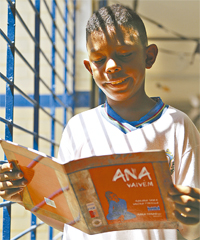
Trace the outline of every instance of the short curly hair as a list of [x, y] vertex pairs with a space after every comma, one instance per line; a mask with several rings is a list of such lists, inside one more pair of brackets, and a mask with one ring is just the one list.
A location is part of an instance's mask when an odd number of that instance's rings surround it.
[[148, 42], [147, 37], [146, 30], [143, 22], [137, 13], [132, 10], [131, 8], [124, 6], [120, 4], [114, 4], [114, 5], [103, 7], [101, 8], [97, 11], [93, 13], [93, 14], [88, 21], [86, 27], [86, 41], [88, 41], [88, 37], [92, 32], [101, 30], [106, 31], [106, 27], [112, 26], [116, 28], [119, 28], [119, 26], [123, 26], [129, 28], [131, 28], [137, 30], [141, 43], [146, 47]]

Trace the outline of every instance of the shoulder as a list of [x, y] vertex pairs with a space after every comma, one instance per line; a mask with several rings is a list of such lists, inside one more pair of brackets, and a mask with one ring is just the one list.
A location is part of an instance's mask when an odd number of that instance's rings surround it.
[[[95, 131], [98, 122], [101, 115], [100, 112], [101, 105], [97, 107], [83, 112], [75, 115], [69, 120], [63, 132], [63, 135], [71, 138], [73, 135], [73, 138], [77, 138], [76, 139], [83, 135], [88, 131]], [[79, 141], [81, 139], [77, 140]]]
[[100, 112], [101, 105], [99, 106], [98, 106], [92, 109], [85, 111], [81, 113], [77, 114], [74, 116], [69, 120], [67, 125], [72, 125], [77, 123], [78, 122], [83, 121], [81, 120], [86, 120], [90, 122], [94, 120], [93, 119], [97, 117]]
[[191, 142], [194, 142], [196, 146], [197, 144], [199, 147], [200, 143], [200, 134], [196, 127], [188, 115], [181, 111], [173, 107], [169, 106], [169, 107], [166, 113], [166, 118], [168, 118], [168, 120], [171, 120], [171, 125], [174, 129], [176, 133], [175, 134], [178, 140], [183, 139], [189, 138]]
[[[187, 114], [171, 106], [169, 106], [166, 112], [166, 116], [166, 117], [170, 117], [174, 124], [176, 124], [181, 125], [185, 127], [190, 127], [190, 125], [193, 129], [194, 125], [192, 121], [188, 116]], [[165, 114], [163, 115], [164, 117], [165, 115]]]

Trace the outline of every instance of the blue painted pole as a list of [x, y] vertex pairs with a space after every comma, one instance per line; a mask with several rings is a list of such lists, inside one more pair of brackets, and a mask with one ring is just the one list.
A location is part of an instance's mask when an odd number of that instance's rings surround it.
[[[67, 29], [68, 17], [68, 8], [67, 6], [68, 0], [65, 0], [65, 13], [64, 17], [65, 21], [64, 34], [64, 43], [65, 41], [64, 50], [64, 65], [65, 63], [64, 68], [64, 92], [63, 97], [64, 97], [63, 101], [66, 105], [68, 93], [67, 92], [67, 67], [66, 69], [67, 63], [67, 57], [68, 53], [67, 44], [68, 28]], [[63, 122], [64, 126], [66, 125], [67, 121], [67, 111], [64, 107], [63, 115], [64, 113]]]
[[[52, 0], [52, 10], [51, 14], [53, 19], [52, 20], [52, 31], [51, 35], [52, 43], [51, 63], [52, 67], [51, 74], [51, 89], [54, 94], [55, 92], [55, 56], [56, 52], [55, 48], [56, 38], [55, 40], [56, 27], [54, 23], [56, 16], [56, 5], [55, 0]], [[51, 97], [51, 107], [50, 105], [52, 118], [51, 121], [51, 140], [54, 141], [55, 139], [55, 122], [53, 118], [55, 117], [55, 107], [56, 103], [53, 94]], [[54, 156], [54, 144], [51, 144], [51, 156]]]
[[[9, 80], [13, 83], [14, 83], [14, 63], [15, 57], [14, 59], [15, 47], [15, 1], [13, 0], [12, 3], [8, 3], [8, 21], [7, 32], [7, 36], [10, 40], [12, 43], [12, 45], [7, 44], [7, 64], [6, 75]], [[14, 98], [14, 90], [13, 85], [6, 83], [6, 88], [5, 107], [6, 111], [5, 112], [5, 117], [9, 122], [9, 124], [5, 124], [5, 139], [11, 141], [13, 140], [13, 124], [12, 126], [13, 120]], [[11, 219], [11, 205], [9, 205], [3, 208], [3, 225], [2, 236], [2, 240], [8, 240], [10, 239]]]
[[[35, 70], [34, 83], [34, 100], [39, 104], [39, 82], [40, 77], [39, 73], [40, 57], [40, 18], [40, 0], [35, 0], [35, 7], [37, 11], [35, 14], [35, 41], [36, 39], [35, 47], [34, 66]], [[34, 132], [37, 134], [34, 138], [33, 148], [37, 150], [38, 150], [38, 142], [39, 124], [39, 108], [38, 106], [34, 106]]]
[[[52, 44], [52, 49], [51, 62], [52, 66], [51, 85], [51, 89], [54, 94], [56, 85], [55, 80], [55, 57], [56, 51], [55, 47], [56, 41], [56, 27], [54, 21], [55, 23], [56, 17], [56, 4], [55, 0], [52, 0], [52, 7], [51, 11], [52, 19], [52, 30], [51, 34]], [[55, 113], [56, 103], [55, 99], [53, 95], [51, 95], [51, 106], [50, 106], [52, 118], [51, 121], [51, 141], [54, 142], [55, 138], [55, 119], [54, 121]], [[49, 227], [49, 240], [52, 240], [53, 238], [53, 228], [51, 227]], [[51, 143], [51, 156], [54, 156], [55, 154], [55, 147], [54, 143]]]
[[[34, 80], [34, 100], [39, 103], [39, 58], [40, 50], [39, 46], [40, 36], [40, 0], [35, 0], [35, 7], [37, 11], [36, 13], [35, 11], [35, 43], [34, 62], [35, 73]], [[38, 145], [39, 123], [39, 110], [38, 106], [34, 106], [34, 131], [36, 134], [33, 138], [33, 148], [37, 150], [38, 150]], [[31, 214], [31, 226], [36, 225], [37, 223], [37, 219], [35, 215]], [[31, 240], [35, 240], [36, 238], [36, 229], [35, 229], [31, 231], [31, 235], [30, 238]]]
[[73, 32], [73, 92], [72, 107], [72, 113], [74, 116], [75, 110], [75, 93], [76, 95], [75, 88], [75, 63], [76, 59], [75, 61], [76, 51], [76, 41], [75, 43], [76, 39], [76, 0], [73, 0], [73, 25], [74, 23]]

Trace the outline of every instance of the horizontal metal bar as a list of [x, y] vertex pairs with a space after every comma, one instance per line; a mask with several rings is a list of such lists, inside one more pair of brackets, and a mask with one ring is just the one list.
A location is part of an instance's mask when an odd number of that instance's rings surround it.
[[56, 236], [53, 237], [53, 240], [58, 240], [56, 239], [62, 238], [63, 234], [63, 232], [59, 232]]
[[[69, 11], [68, 6], [68, 1], [67, 4], [65, 0], [64, 5], [65, 3], [65, 8], [67, 8], [69, 16], [70, 16], [73, 21], [73, 14]], [[75, 0], [73, 0], [73, 1], [74, 1]]]
[[[53, 141], [49, 140], [49, 139], [37, 134], [37, 133], [30, 131], [16, 124], [11, 121], [1, 117], [0, 115], [0, 122], [2, 122], [8, 125], [10, 125], [10, 124], [14, 126], [12, 127], [14, 127], [29, 134], [34, 136], [38, 136], [39, 140], [40, 139], [46, 140], [45, 141], [55, 145], [56, 146], [60, 147], [59, 146], [59, 144]], [[62, 126], [64, 127], [63, 123]]]
[[14, 83], [5, 76], [5, 75], [0, 72], [0, 78], [2, 78], [5, 82], [9, 84], [13, 84]]
[[8, 161], [4, 160], [0, 160], [0, 165], [5, 164], [3, 163], [8, 163]]
[[[85, 107], [90, 107], [90, 97], [91, 93], [86, 91], [79, 92], [77, 91], [73, 94], [64, 96], [63, 94], [59, 95], [57, 95], [56, 100], [58, 100], [56, 105], [54, 106], [57, 108], [62, 107], [64, 106], [66, 110], [66, 108], [71, 107], [72, 101], [75, 101], [75, 106], [76, 108]], [[23, 96], [22, 96], [19, 94], [15, 94], [15, 98], [14, 105], [16, 107], [33, 107], [33, 105], [24, 100]], [[51, 108], [51, 104], [50, 101], [51, 95], [40, 95], [40, 101], [38, 105], [39, 106], [42, 108]], [[4, 94], [0, 94], [0, 107], [5, 107], [3, 99], [5, 98], [5, 95]], [[33, 95], [28, 95], [30, 99], [31, 97], [32, 99]]]
[[38, 106], [38, 104], [35, 100], [31, 98], [26, 94], [19, 88], [12, 82], [14, 81], [9, 80], [6, 76], [1, 73], [0, 72], [0, 77], [10, 85], [13, 85], [16, 90], [25, 98], [31, 103], [36, 106]]
[[5, 39], [9, 46], [12, 46], [13, 44], [9, 38], [7, 36], [2, 30], [0, 27], [0, 35]]
[[[5, 80], [8, 84], [13, 85], [16, 90], [20, 92], [18, 93], [21, 93], [21, 95], [36, 107], [37, 107], [43, 111], [45, 113], [52, 119], [53, 119], [59, 124], [62, 126], [63, 126], [62, 122], [60, 122], [60, 121], [56, 119], [41, 106], [32, 98], [31, 99], [30, 95], [25, 94], [21, 89], [17, 87], [14, 83], [1, 73], [0, 72], [0, 77]], [[55, 98], [57, 99], [56, 95], [54, 93]]]
[[[69, 11], [68, 4], [67, 5], [65, 1], [65, 8], [66, 6], [68, 10], [68, 14], [73, 21], [74, 19], [74, 18], [73, 14]], [[75, 0], [73, 0], [73, 1], [74, 1]]]
[[[51, 63], [41, 48], [40, 47], [40, 52], [41, 52], [45, 59], [48, 63], [53, 70], [53, 67]], [[46, 31], [46, 32], [48, 35], [50, 42], [51, 40], [51, 42], [53, 46], [54, 44], [52, 40], [47, 30]], [[69, 69], [68, 69], [66, 65], [65, 66], [65, 67], [68, 72], [71, 76], [73, 75]], [[65, 63], [62, 57], [61, 56], [60, 54], [59, 56], [60, 58], [64, 64], [65, 64]], [[55, 46], [54, 47], [56, 52], [59, 53], [55, 47]], [[56, 70], [55, 73], [58, 77], [59, 76], [57, 72], [56, 74]], [[71, 57], [73, 57], [73, 56], [71, 53]]]
[[0, 121], [3, 122], [8, 125], [11, 125], [23, 131], [32, 135], [37, 135], [37, 134], [22, 127], [14, 123], [13, 122], [13, 121], [9, 119], [10, 120], [0, 117]]
[[[55, 145], [55, 146], [59, 146], [59, 144], [55, 143], [55, 142], [48, 139], [42, 136], [37, 134], [37, 133], [30, 131], [14, 123], [13, 122], [13, 121], [9, 119], [9, 120], [6, 119], [1, 117], [0, 115], [0, 122], [2, 122], [8, 125], [11, 125], [16, 128], [22, 131], [34, 136], [39, 136], [37, 137], [46, 141]], [[61, 123], [61, 126], [64, 127], [64, 124]], [[54, 120], [57, 122], [59, 121]]]
[[15, 47], [14, 49], [21, 58], [28, 66], [35, 74], [37, 74], [36, 71], [26, 59], [19, 50]]
[[40, 45], [39, 44], [35, 37], [33, 36], [26, 24], [17, 10], [16, 8], [15, 11], [15, 12], [17, 16], [26, 30], [27, 31], [29, 35], [35, 43], [36, 46]]
[[17, 235], [10, 240], [16, 240], [20, 238], [30, 232], [44, 224], [44, 222], [40, 222], [39, 224], [33, 225], [31, 227]]
[[[49, 60], [43, 51], [40, 49], [40, 51], [45, 59], [49, 65], [54, 71], [55, 75], [57, 76], [60, 81], [60, 82], [64, 84], [64, 83], [62, 79], [58, 73], [57, 73]], [[65, 64], [65, 69], [67, 70], [71, 77], [72, 75], [73, 77], [73, 73], [70, 71], [69, 70]]]
[[[41, 18], [40, 17], [40, 22], [46, 34], [52, 45], [54, 44], [51, 38], [49, 33], [46, 28]], [[64, 40], [63, 44], [64, 44], [66, 49], [68, 50], [68, 54], [72, 57], [73, 57], [73, 52], [72, 54], [68, 47], [66, 43], [65, 42]], [[67, 28], [66, 26], [68, 25], [64, 26]], [[71, 36], [72, 38], [72, 35]]]
[[[15, 204], [15, 202], [7, 201], [3, 201], [5, 202], [0, 203], [0, 208], [9, 206], [13, 204]], [[5, 163], [7, 162], [5, 161], [4, 161]], [[0, 164], [2, 164], [1, 162]]]
[[11, 8], [15, 6], [14, 5], [12, 1], [11, 0], [7, 0], [7, 1]]
[[[53, 91], [52, 91], [48, 85], [46, 84], [44, 80], [40, 78], [41, 83], [47, 88], [45, 89], [48, 89], [51, 94], [54, 95]], [[64, 89], [64, 91], [65, 89], [67, 93], [70, 94], [69, 91], [63, 81]], [[56, 98], [56, 95], [55, 96]], [[64, 107], [65, 107], [65, 106], [64, 105]]]
[[[62, 35], [62, 34], [56, 24], [55, 20], [54, 20], [51, 12], [45, 0], [43, 0], [44, 3], [51, 18], [51, 19], [54, 24], [56, 29], [60, 36], [62, 40], [65, 45], [66, 49], [67, 48], [70, 55], [73, 56], [73, 54], [69, 50], [66, 45], [65, 42], [65, 40], [63, 36]], [[73, 38], [73, 34], [68, 30], [67, 24], [65, 24], [66, 29], [67, 27], [68, 33], [71, 37], [72, 38]], [[63, 20], [64, 20], [64, 19], [62, 16]]]
[[[54, 45], [54, 44], [48, 31], [45, 26], [45, 25], [40, 17], [40, 22], [44, 30], [52, 45]], [[62, 35], [63, 34], [59, 34], [61, 35], [61, 40], [62, 39], [65, 46], [68, 51], [68, 53], [72, 58], [73, 56], [73, 55], [69, 49], [68, 48], [66, 44], [63, 36]], [[47, 5], [45, 0], [43, 0], [47, 8], [48, 14], [49, 12], [51, 19], [52, 17], [52, 21], [54, 21], [53, 19], [50, 11], [48, 5]], [[72, 32], [71, 34], [68, 30], [68, 34], [71, 35], [72, 39], [73, 37]], [[56, 22], [54, 22], [56, 29], [58, 29], [55, 23]], [[55, 47], [56, 52], [60, 52], [56, 49]], [[64, 26], [67, 27], [67, 26], [68, 25]], [[62, 57], [61, 58], [62, 60]]]
[[[43, 0], [43, 1], [50, 16], [58, 32], [59, 30], [59, 29], [56, 24], [54, 20], [51, 12], [46, 2], [46, 0]], [[68, 33], [73, 39], [73, 34], [72, 33], [68, 31]], [[65, 21], [61, 12], [60, 10], [60, 13], [64, 21], [65, 23]], [[55, 0], [55, 2], [58, 9], [58, 4], [56, 2]], [[70, 17], [70, 12], [68, 12], [68, 13]], [[64, 37], [61, 38], [64, 40]], [[61, 35], [62, 37], [62, 34]]]
[[30, 4], [36, 15], [39, 15], [39, 13], [37, 9], [36, 9], [34, 4], [33, 4], [31, 0], [28, 0]]
[[[52, 45], [54, 46], [55, 50], [58, 54], [58, 55], [63, 62], [64, 62], [64, 61], [59, 52], [56, 48], [51, 38], [49, 33], [48, 32], [43, 22], [42, 23], [42, 19], [41, 22], [40, 20], [41, 24], [47, 35], [47, 36], [49, 39]], [[47, 61], [51, 67], [52, 69], [53, 67], [48, 59], [40, 47], [40, 51]], [[64, 43], [67, 50], [68, 50], [68, 54], [72, 57], [73, 57], [73, 55], [69, 50], [67, 47], [68, 46]], [[65, 66], [67, 70], [71, 74], [70, 70], [66, 67], [68, 66]]]
[[4, 117], [3, 119], [0, 115], [0, 122], [2, 122], [6, 124], [10, 123], [8, 121], [8, 119], [7, 121]]
[[56, 0], [55, 1], [58, 12], [62, 19], [64, 24], [66, 24], [65, 19], [63, 15], [59, 6], [59, 3], [58, 5]]
[[69, 105], [67, 105], [63, 102], [62, 102], [58, 96], [50, 89], [44, 81], [40, 79], [40, 80], [47, 88], [58, 103], [62, 106], [67, 110], [67, 109]]
[[[14, 49], [21, 58], [28, 66], [34, 73], [36, 73], [35, 69], [34, 69], [22, 54], [15, 46]], [[14, 46], [14, 42], [13, 44], [10, 40], [0, 28], [0, 35], [2, 35], [5, 40], [6, 40], [10, 47], [10, 48]]]
[[[62, 18], [64, 22], [66, 30], [67, 28], [67, 32], [71, 37], [72, 38], [73, 38], [73, 34], [69, 31], [67, 25], [63, 16], [59, 7], [58, 6], [57, 2], [55, 1], [57, 7], [61, 17], [62, 17]], [[65, 44], [65, 39], [62, 35], [61, 33], [60, 35], [63, 41], [63, 45], [64, 43], [66, 50], [67, 48], [68, 53], [72, 58], [73, 56], [73, 54], [69, 49], [66, 43]], [[45, 30], [47, 34], [48, 32], [48, 36], [52, 43], [52, 41], [50, 35], [47, 30]], [[48, 6], [46, 7], [48, 7], [48, 11], [52, 19], [52, 16]], [[56, 29], [58, 29], [56, 24], [55, 23]], [[68, 12], [68, 15], [70, 15], [70, 12]], [[44, 28], [44, 25], [42, 21], [43, 26]], [[53, 19], [52, 20], [53, 22]]]
[[[30, 131], [16, 124], [9, 121], [10, 120], [3, 119], [5, 123], [9, 125], [10, 124], [14, 127], [22, 131], [34, 136], [39, 136], [37, 137], [46, 141], [55, 145], [55, 146], [59, 146], [60, 145], [55, 142], [50, 140], [49, 139], [37, 134], [37, 133]], [[0, 122], [2, 120], [1, 116], [0, 118]], [[64, 125], [63, 126], [64, 128]]]

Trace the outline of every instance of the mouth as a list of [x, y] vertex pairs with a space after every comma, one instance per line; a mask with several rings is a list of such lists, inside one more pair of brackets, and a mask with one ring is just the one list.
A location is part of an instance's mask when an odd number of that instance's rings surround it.
[[115, 79], [117, 80], [112, 80], [108, 82], [107, 83], [107, 84], [116, 85], [120, 84], [125, 81], [126, 81], [127, 78], [122, 78], [124, 79], [118, 79], [120, 80]]

